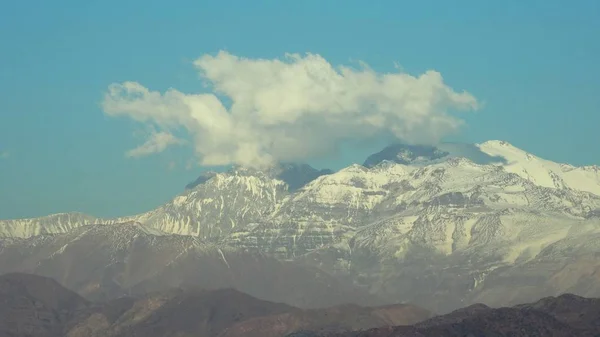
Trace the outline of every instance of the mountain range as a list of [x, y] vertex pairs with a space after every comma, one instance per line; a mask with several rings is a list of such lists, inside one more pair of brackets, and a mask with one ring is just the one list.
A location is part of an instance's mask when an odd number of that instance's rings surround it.
[[49, 276], [90, 299], [103, 300], [175, 287], [234, 288], [259, 298], [304, 308], [331, 306], [348, 302], [375, 305], [411, 302], [439, 314], [479, 302], [492, 306], [508, 306], [566, 293], [590, 297], [600, 296], [600, 168], [596, 166], [574, 166], [545, 160], [502, 141], [489, 141], [481, 144], [393, 145], [367, 158], [363, 165], [355, 164], [335, 172], [315, 169], [307, 165], [284, 164], [262, 171], [237, 166], [226, 172], [204, 174], [171, 201], [146, 213], [113, 219], [103, 219], [79, 213], [62, 213], [39, 218], [0, 221], [0, 272], [25, 272]]
[[580, 297], [571, 294], [544, 298], [536, 302], [512, 307], [493, 309], [482, 304], [476, 304], [433, 318], [430, 312], [411, 305], [392, 305], [376, 307], [345, 305], [319, 309], [300, 309], [284, 304], [264, 301], [232, 289], [207, 290], [199, 289], [174, 289], [158, 292], [152, 292], [136, 297], [126, 296], [104, 302], [90, 302], [50, 278], [20, 273], [0, 275], [0, 336], [57, 337], [129, 337], [134, 336], [159, 337], [190, 337], [194, 336], [213, 337], [317, 337], [394, 336], [398, 337], [505, 336], [591, 337], [600, 335], [600, 300]]

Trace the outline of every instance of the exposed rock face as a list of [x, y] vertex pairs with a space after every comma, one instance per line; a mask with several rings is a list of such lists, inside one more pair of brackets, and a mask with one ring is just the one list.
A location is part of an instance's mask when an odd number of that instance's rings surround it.
[[[0, 270], [15, 270], [16, 266], [31, 266], [24, 270], [53, 276], [85, 294], [154, 288], [160, 281], [173, 286], [188, 280], [207, 282], [193, 266], [201, 263], [216, 269], [214, 275], [229, 275], [219, 251], [223, 252], [230, 265], [237, 259], [242, 270], [249, 275], [260, 266], [271, 271], [274, 279], [278, 267], [267, 268], [262, 265], [301, 266], [302, 280], [314, 279], [308, 284], [336, 284], [338, 278], [349, 284], [345, 289], [361, 288], [391, 303], [412, 302], [439, 313], [480, 302], [493, 306], [515, 304], [565, 292], [588, 296], [600, 296], [600, 216], [600, 169], [594, 166], [576, 167], [544, 160], [502, 141], [492, 141], [458, 150], [445, 145], [444, 149], [399, 147], [386, 152], [383, 160], [370, 161], [368, 166], [353, 165], [334, 173], [316, 176], [296, 190], [290, 189], [289, 177], [282, 178], [281, 168], [265, 172], [236, 168], [228, 172], [212, 174], [168, 203], [147, 213], [119, 219], [102, 220], [76, 214], [25, 220], [0, 221], [3, 249], [0, 253]], [[151, 253], [155, 248], [144, 240], [124, 241], [125, 235], [102, 236], [89, 242], [130, 242], [131, 252], [147, 247], [148, 253], [131, 253], [137, 268], [123, 255], [104, 253], [85, 259], [85, 273], [103, 281], [84, 289], [69, 268], [57, 266], [71, 260], [59, 256], [72, 256], [69, 240], [79, 240], [80, 227], [92, 223], [109, 224], [115, 228], [128, 221], [138, 222], [139, 230], [161, 238], [162, 253]], [[299, 305], [300, 296], [269, 297], [271, 292], [256, 286], [240, 289], [258, 297]], [[238, 287], [237, 283], [220, 276], [205, 285], [219, 284]], [[55, 261], [40, 261], [36, 256], [55, 253]], [[236, 274], [240, 284], [255, 284], [241, 274]], [[99, 270], [109, 270], [110, 277], [100, 278]], [[158, 271], [151, 265], [155, 258], [161, 261]], [[87, 243], [80, 246], [77, 255], [81, 254]], [[178, 263], [167, 262], [176, 255]], [[314, 275], [326, 275], [326, 282]], [[190, 251], [212, 252], [198, 255]], [[336, 301], [317, 301], [321, 305]]]

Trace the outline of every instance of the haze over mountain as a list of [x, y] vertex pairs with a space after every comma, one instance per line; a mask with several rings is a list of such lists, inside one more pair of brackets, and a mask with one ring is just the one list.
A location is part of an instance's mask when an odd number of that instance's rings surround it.
[[127, 295], [138, 295], [153, 291], [166, 290], [174, 287], [216, 289], [231, 287], [260, 298], [277, 302], [283, 302], [300, 307], [326, 307], [350, 301], [367, 305], [379, 303], [364, 290], [357, 288], [350, 282], [335, 278], [313, 266], [293, 261], [280, 261], [256, 250], [240, 249], [212, 242], [204, 242], [192, 236], [172, 235], [148, 228], [138, 223], [119, 223], [112, 225], [89, 225], [78, 227], [66, 233], [36, 236], [29, 239], [3, 239], [0, 243], [0, 271], [5, 272], [17, 271], [37, 274], [53, 278], [91, 300], [108, 300]]
[[493, 309], [479, 303], [445, 315], [432, 317], [426, 310], [409, 305], [395, 305], [380, 307], [365, 307], [346, 305], [313, 310], [300, 309], [283, 304], [264, 301], [231, 289], [209, 291], [195, 288], [170, 290], [150, 293], [136, 297], [124, 297], [101, 303], [91, 303], [48, 278], [25, 274], [0, 274], [0, 290], [3, 300], [0, 304], [0, 336], [56, 337], [123, 337], [127, 336], [168, 337], [216, 336], [223, 337], [249, 337], [398, 336], [423, 336], [440, 337], [463, 336], [545, 336], [592, 337], [600, 333], [600, 300], [566, 294], [559, 297], [547, 297], [535, 302], [514, 307]]
[[[160, 207], [145, 213], [117, 219], [100, 219], [76, 213], [29, 219], [0, 221], [1, 244], [0, 271], [24, 271], [53, 277], [81, 293], [94, 298], [111, 298], [118, 295], [192, 284], [213, 288], [221, 286], [233, 287], [263, 299], [304, 307], [320, 307], [348, 302], [376, 304], [410, 302], [441, 314], [478, 301], [493, 306], [515, 304], [565, 292], [594, 297], [600, 294], [598, 249], [600, 236], [600, 169], [595, 166], [579, 167], [547, 161], [499, 140], [475, 145], [451, 144], [442, 149], [397, 145], [369, 158], [369, 167], [353, 165], [337, 172], [305, 178], [312, 169], [296, 170], [307, 183], [291, 190], [281, 176], [281, 169], [263, 170], [235, 167], [229, 171], [213, 174]], [[92, 254], [84, 254], [90, 247], [97, 247]]]
[[0, 336], [59, 337], [116, 337], [143, 336], [152, 337], [233, 336], [280, 337], [294, 331], [306, 329], [335, 332], [372, 328], [388, 325], [413, 324], [431, 317], [431, 312], [409, 305], [398, 305], [379, 307], [340, 306], [314, 310], [305, 310], [278, 303], [263, 301], [232, 289], [223, 289], [211, 291], [194, 287], [189, 289], [172, 289], [160, 292], [153, 292], [134, 297], [127, 296], [105, 302], [90, 303], [51, 279], [38, 276], [19, 273], [0, 275], [0, 294], [2, 298], [0, 305]]
[[75, 293], [66, 289], [54, 280], [37, 276], [24, 274], [9, 274], [0, 276], [0, 336], [19, 336], [54, 337], [62, 336], [65, 326], [76, 317], [76, 313], [90, 305], [87, 301]]

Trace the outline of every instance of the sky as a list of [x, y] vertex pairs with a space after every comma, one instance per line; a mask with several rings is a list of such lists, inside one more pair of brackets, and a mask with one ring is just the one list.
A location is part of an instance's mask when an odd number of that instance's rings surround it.
[[339, 168], [361, 161], [395, 137], [407, 142], [434, 143], [439, 141], [480, 142], [498, 138], [546, 159], [578, 165], [600, 165], [600, 62], [600, 2], [594, 0], [562, 1], [397, 1], [154, 1], [112, 1], [3, 1], [0, 8], [0, 219], [42, 216], [51, 213], [77, 211], [99, 216], [121, 216], [147, 211], [169, 200], [207, 168], [231, 165], [265, 165], [278, 160], [305, 161], [319, 167]]

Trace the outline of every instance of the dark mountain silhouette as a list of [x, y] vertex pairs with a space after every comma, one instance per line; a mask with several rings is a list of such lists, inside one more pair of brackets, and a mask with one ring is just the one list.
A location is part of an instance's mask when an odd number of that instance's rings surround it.
[[529, 337], [533, 336], [546, 337], [592, 337], [600, 336], [600, 299], [590, 299], [568, 294], [557, 297], [548, 297], [534, 303], [520, 305], [509, 308], [499, 308], [493, 309], [481, 304], [474, 305], [409, 326], [384, 327], [367, 330], [341, 333], [324, 333], [317, 331], [311, 332], [305, 331], [287, 336], [302, 337], [331, 336], [342, 337], [498, 337], [504, 336], [519, 337]]
[[188, 337], [197, 336], [216, 336], [225, 329], [239, 322], [255, 317], [299, 310], [286, 305], [259, 300], [250, 296], [232, 289], [223, 289], [212, 291], [197, 289], [176, 290], [149, 294], [136, 299], [128, 298], [118, 299], [90, 309], [86, 314], [81, 315], [77, 323], [69, 326], [68, 337], [118, 337], [141, 336], [151, 337], [168, 336]]
[[41, 336], [46, 337], [61, 336], [67, 323], [73, 319], [76, 312], [86, 307], [89, 303], [78, 295], [66, 289], [52, 279], [26, 274], [15, 273], [0, 275], [0, 336]]
[[281, 336], [296, 330], [312, 330], [336, 332], [352, 329], [367, 329], [376, 326], [413, 323], [430, 317], [430, 313], [420, 308], [408, 305], [401, 305], [381, 307], [362, 307], [354, 305], [346, 305], [314, 310], [299, 309], [285, 304], [263, 301], [233, 289], [206, 290], [192, 287], [151, 293], [135, 297], [124, 297], [102, 303], [89, 302], [73, 292], [66, 289], [52, 279], [34, 275], [15, 273], [0, 276], [0, 336], [57, 337], [122, 337], [138, 336], [152, 337], [175, 336], [179, 337], [212, 336]]
[[343, 305], [324, 309], [308, 310], [297, 310], [276, 315], [272, 315], [254, 318], [239, 323], [226, 330], [220, 337], [246, 336], [251, 337], [277, 337], [303, 330], [317, 330], [321, 333], [328, 332], [352, 331], [358, 329], [365, 329], [389, 325], [412, 324], [424, 320], [431, 316], [431, 312], [412, 305], [392, 305], [380, 307], [361, 307], [357, 305]]

